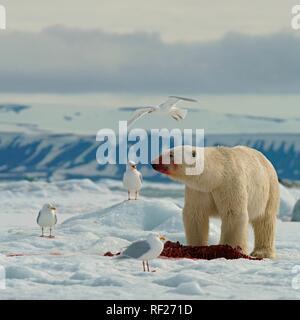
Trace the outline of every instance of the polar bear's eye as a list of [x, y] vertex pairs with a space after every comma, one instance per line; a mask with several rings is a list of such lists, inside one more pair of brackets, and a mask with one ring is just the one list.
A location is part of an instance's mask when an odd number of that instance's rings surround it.
[[195, 158], [196, 156], [196, 151], [194, 149], [192, 152], [192, 157]]

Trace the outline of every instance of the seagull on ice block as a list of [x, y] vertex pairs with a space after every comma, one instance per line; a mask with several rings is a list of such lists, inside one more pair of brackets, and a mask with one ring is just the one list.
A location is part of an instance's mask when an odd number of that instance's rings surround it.
[[123, 177], [123, 182], [124, 188], [128, 190], [128, 200], [131, 200], [131, 193], [134, 192], [135, 194], [135, 200], [137, 200], [138, 194], [142, 186], [143, 179], [142, 178], [142, 174], [137, 170], [137, 166], [135, 162], [131, 161], [129, 161], [127, 165], [126, 170]]
[[53, 205], [49, 204], [45, 204], [39, 212], [37, 219], [37, 223], [42, 229], [42, 233], [41, 237], [44, 237], [44, 228], [48, 228], [50, 229], [50, 233], [49, 238], [54, 238], [54, 236], [52, 236], [52, 229], [57, 223], [56, 209]]
[[149, 263], [148, 261], [159, 257], [162, 252], [164, 248], [164, 242], [166, 238], [162, 236], [154, 234], [150, 234], [146, 240], [141, 240], [134, 242], [130, 245], [117, 257], [121, 259], [131, 258], [141, 260], [143, 265], [143, 271], [145, 272], [147, 266], [147, 271], [150, 272]]
[[197, 100], [182, 97], [174, 96], [170, 96], [167, 100], [159, 105], [140, 108], [134, 111], [132, 117], [128, 120], [127, 125], [129, 127], [135, 122], [147, 114], [150, 114], [154, 112], [159, 112], [170, 116], [177, 121], [182, 120], [186, 117], [187, 111], [188, 110], [184, 109], [176, 107], [176, 106], [180, 101], [197, 102]]

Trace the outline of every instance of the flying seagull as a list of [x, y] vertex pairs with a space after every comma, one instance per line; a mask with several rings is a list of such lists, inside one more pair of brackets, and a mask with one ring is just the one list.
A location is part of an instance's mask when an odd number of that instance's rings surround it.
[[123, 177], [123, 184], [125, 189], [127, 189], [128, 193], [128, 200], [131, 200], [131, 193], [134, 192], [135, 194], [135, 200], [137, 200], [138, 194], [142, 186], [142, 175], [137, 169], [136, 163], [132, 161], [129, 161], [127, 165], [126, 170]]
[[127, 125], [129, 127], [135, 122], [139, 119], [146, 115], [154, 112], [158, 112], [166, 114], [170, 116], [177, 121], [182, 120], [186, 117], [187, 111], [188, 110], [184, 109], [176, 107], [176, 106], [180, 101], [197, 102], [197, 100], [182, 97], [174, 96], [170, 96], [166, 101], [159, 105], [140, 108], [134, 111], [132, 117], [128, 120]]
[[141, 240], [134, 242], [125, 249], [118, 257], [122, 259], [131, 258], [139, 260], [142, 260], [143, 268], [144, 273], [147, 266], [147, 271], [150, 272], [149, 262], [148, 261], [159, 257], [162, 252], [164, 248], [164, 245], [162, 241], [166, 241], [165, 237], [153, 234], [150, 234], [146, 240]]
[[44, 228], [48, 228], [50, 229], [50, 233], [49, 238], [54, 238], [54, 236], [52, 236], [52, 229], [57, 222], [56, 209], [53, 205], [49, 204], [45, 204], [39, 212], [37, 219], [37, 223], [42, 229], [42, 233], [41, 237], [44, 237]]

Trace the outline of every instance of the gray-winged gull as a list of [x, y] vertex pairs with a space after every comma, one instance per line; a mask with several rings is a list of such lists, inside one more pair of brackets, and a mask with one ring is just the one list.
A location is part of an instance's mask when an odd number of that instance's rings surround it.
[[149, 263], [148, 261], [159, 257], [163, 250], [164, 246], [162, 241], [166, 241], [165, 237], [153, 234], [150, 234], [146, 240], [140, 240], [132, 243], [122, 252], [118, 258], [131, 258], [139, 260], [142, 260], [143, 268], [144, 273], [147, 266], [147, 271], [150, 272]]
[[53, 205], [49, 204], [45, 204], [39, 212], [37, 219], [37, 223], [42, 229], [42, 233], [41, 237], [44, 237], [44, 228], [48, 228], [50, 229], [50, 233], [49, 238], [54, 238], [54, 236], [52, 236], [52, 229], [57, 223], [56, 209]]
[[169, 115], [170, 116], [177, 121], [182, 120], [186, 117], [187, 111], [188, 110], [184, 109], [176, 107], [176, 106], [180, 101], [197, 102], [197, 100], [175, 96], [170, 96], [167, 100], [159, 105], [155, 106], [151, 106], [147, 107], [139, 108], [135, 110], [132, 116], [127, 122], [127, 126], [129, 127], [135, 122], [147, 114], [150, 114], [154, 112], [158, 112]]

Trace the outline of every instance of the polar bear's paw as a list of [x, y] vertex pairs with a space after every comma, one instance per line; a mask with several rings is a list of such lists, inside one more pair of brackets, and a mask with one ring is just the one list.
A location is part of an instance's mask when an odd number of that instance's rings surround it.
[[274, 259], [276, 256], [275, 251], [271, 249], [267, 248], [263, 248], [261, 249], [255, 249], [251, 254], [251, 256], [258, 258], [265, 258]]

